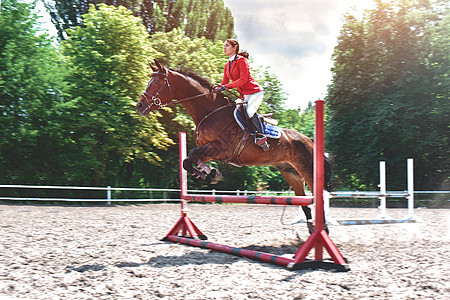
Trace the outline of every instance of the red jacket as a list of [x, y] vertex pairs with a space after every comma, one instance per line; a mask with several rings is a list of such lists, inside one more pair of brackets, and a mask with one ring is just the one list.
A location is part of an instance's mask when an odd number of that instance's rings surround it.
[[[250, 74], [249, 65], [247, 61], [244, 57], [238, 55], [237, 58], [232, 61], [228, 61], [224, 68], [224, 76], [221, 85], [225, 85], [227, 89], [236, 88], [241, 94], [246, 95], [252, 94], [258, 92], [262, 90], [258, 83], [252, 78]], [[231, 73], [230, 70], [230, 62], [231, 64]], [[229, 83], [231, 79], [232, 83]]]

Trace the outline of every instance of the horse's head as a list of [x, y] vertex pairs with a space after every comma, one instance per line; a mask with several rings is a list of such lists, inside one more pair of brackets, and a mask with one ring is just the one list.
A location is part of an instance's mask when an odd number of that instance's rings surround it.
[[141, 115], [146, 116], [152, 111], [159, 108], [164, 107], [167, 103], [171, 102], [172, 98], [170, 85], [168, 79], [168, 70], [164, 67], [156, 60], [155, 61], [156, 66], [150, 65], [153, 71], [151, 78], [145, 90], [142, 94], [139, 101], [136, 106], [137, 112]]

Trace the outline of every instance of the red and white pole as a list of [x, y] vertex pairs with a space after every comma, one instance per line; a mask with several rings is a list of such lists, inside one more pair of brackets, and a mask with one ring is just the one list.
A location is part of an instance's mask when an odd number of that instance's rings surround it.
[[316, 223], [315, 225], [317, 230], [321, 230], [324, 229], [324, 204], [323, 200], [324, 180], [325, 182], [324, 173], [324, 100], [317, 100], [316, 102], [315, 128], [314, 151], [314, 188]]
[[[325, 178], [324, 177], [324, 100], [317, 100], [315, 103], [316, 107], [315, 122], [314, 153], [314, 185], [315, 209], [315, 230], [320, 231], [324, 229], [324, 202], [323, 198], [324, 182]], [[315, 260], [323, 260], [323, 248], [318, 241], [315, 248]]]
[[180, 183], [180, 198], [184, 201], [184, 197], [187, 193], [187, 173], [185, 169], [184, 171], [183, 165], [183, 161], [186, 157], [186, 133], [184, 132], [179, 132], [179, 152], [180, 156], [179, 161]]

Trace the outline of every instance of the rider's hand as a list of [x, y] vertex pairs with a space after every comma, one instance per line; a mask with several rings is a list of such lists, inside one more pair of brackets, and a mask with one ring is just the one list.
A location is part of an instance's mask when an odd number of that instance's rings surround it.
[[227, 88], [223, 85], [218, 85], [220, 86], [215, 87], [215, 92], [221, 92]]

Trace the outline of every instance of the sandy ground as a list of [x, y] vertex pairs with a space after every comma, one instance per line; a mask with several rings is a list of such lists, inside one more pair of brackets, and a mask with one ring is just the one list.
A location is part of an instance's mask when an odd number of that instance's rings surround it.
[[[292, 271], [281, 267], [203, 249], [160, 241], [179, 217], [179, 205], [173, 204], [80, 207], [76, 206], [13, 205], [2, 204], [0, 208], [0, 299], [305, 299], [450, 299], [450, 210], [426, 209], [415, 210], [421, 223], [377, 225], [330, 226], [330, 236], [350, 265], [350, 273], [326, 270], [310, 270]], [[189, 216], [212, 242], [282, 255], [293, 254], [308, 236], [305, 224], [282, 225], [280, 219], [283, 210], [282, 206], [248, 205], [212, 205], [190, 204]], [[332, 208], [332, 216], [336, 218], [369, 218], [377, 215], [377, 209]], [[287, 207], [284, 221], [288, 222], [297, 216], [297, 207]], [[406, 210], [390, 209], [391, 217], [400, 218], [406, 216]]]

